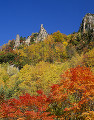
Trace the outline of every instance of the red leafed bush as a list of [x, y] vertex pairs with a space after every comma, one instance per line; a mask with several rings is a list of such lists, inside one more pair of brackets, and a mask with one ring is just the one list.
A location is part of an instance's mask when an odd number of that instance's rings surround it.
[[0, 118], [9, 118], [9, 120], [11, 119], [12, 120], [15, 118], [16, 119], [21, 120], [19, 119], [26, 120], [42, 120], [40, 119], [45, 120], [54, 120], [54, 117], [56, 116], [51, 115], [49, 111], [48, 113], [47, 110], [49, 103], [47, 102], [48, 100], [47, 96], [43, 94], [43, 92], [42, 91], [38, 91], [40, 95], [38, 96], [32, 96], [32, 97], [28, 94], [26, 94], [22, 96], [19, 97], [19, 99], [13, 99], [15, 98], [6, 101], [6, 103], [2, 103], [1, 105], [0, 112]]
[[[93, 110], [93, 104], [91, 103], [94, 103], [94, 76], [90, 69], [86, 67], [80, 66], [75, 67], [77, 68], [72, 68], [66, 71], [65, 73], [61, 75], [62, 79], [59, 85], [54, 85], [51, 87], [51, 91], [50, 98], [52, 102], [52, 106], [51, 107], [53, 110], [50, 111], [54, 111], [55, 115], [59, 117], [62, 116], [63, 116], [64, 119], [68, 119], [69, 120], [70, 118], [75, 119], [78, 119], [78, 116], [82, 115], [80, 114], [86, 111]], [[73, 117], [74, 115], [74, 118]]]
[[63, 74], [61, 76], [62, 78], [59, 84], [55, 84], [51, 87], [51, 91], [48, 97], [44, 94], [42, 90], [38, 90], [37, 93], [40, 95], [36, 96], [30, 96], [28, 93], [24, 95], [19, 97], [19, 99], [15, 99], [15, 98], [8, 100], [0, 105], [0, 118], [4, 118], [4, 119], [8, 118], [10, 120], [15, 120], [13, 119], [20, 120], [54, 120], [54, 118], [62, 120], [79, 119], [80, 119], [80, 116], [84, 114], [83, 113], [94, 110], [93, 104], [91, 103], [94, 103], [94, 76], [90, 69], [86, 67], [80, 66], [75, 67], [77, 68], [72, 68], [67, 71]]

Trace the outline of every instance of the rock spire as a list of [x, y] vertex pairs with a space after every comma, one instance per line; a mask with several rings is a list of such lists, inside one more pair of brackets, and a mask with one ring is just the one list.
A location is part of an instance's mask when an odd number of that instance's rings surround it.
[[37, 37], [37, 41], [43, 41], [48, 35], [48, 34], [44, 27], [43, 28], [43, 24], [41, 24], [40, 30], [38, 36]]

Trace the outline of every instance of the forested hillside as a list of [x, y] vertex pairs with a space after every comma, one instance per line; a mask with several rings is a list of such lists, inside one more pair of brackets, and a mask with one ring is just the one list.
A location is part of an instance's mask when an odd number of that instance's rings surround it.
[[59, 30], [50, 35], [42, 41], [34, 42], [36, 35], [34, 34], [32, 35], [29, 46], [24, 43], [24, 37], [20, 38], [22, 44], [14, 49], [15, 44], [15, 40], [10, 40], [8, 43], [1, 46], [0, 53], [0, 119], [3, 120], [76, 120], [94, 120], [94, 39], [93, 32], [89, 31], [84, 33], [80, 31], [69, 35], [62, 34]]

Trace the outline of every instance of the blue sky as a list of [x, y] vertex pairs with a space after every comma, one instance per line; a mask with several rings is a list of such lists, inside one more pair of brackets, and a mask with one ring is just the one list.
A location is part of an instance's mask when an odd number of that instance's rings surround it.
[[0, 0], [0, 46], [4, 44], [8, 43], [8, 41], [16, 38], [16, 34], [19, 34], [20, 36], [27, 37], [33, 33], [38, 32], [39, 32], [40, 26], [42, 24], [43, 24], [45, 29], [46, 29], [49, 34], [55, 32], [59, 30], [60, 32], [68, 35], [69, 34], [73, 33], [74, 31], [77, 32], [80, 26], [80, 24], [83, 18], [86, 13], [93, 13], [94, 15], [94, 0]]

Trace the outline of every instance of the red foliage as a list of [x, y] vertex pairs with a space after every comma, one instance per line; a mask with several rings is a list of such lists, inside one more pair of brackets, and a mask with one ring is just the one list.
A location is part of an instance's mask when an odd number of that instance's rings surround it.
[[[77, 111], [81, 111], [79, 112], [81, 113], [87, 110], [87, 106], [91, 107], [89, 105], [89, 101], [91, 101], [94, 95], [94, 76], [90, 69], [90, 68], [78, 66], [75, 68], [71, 68], [71, 69], [66, 71], [65, 73], [61, 75], [62, 79], [63, 80], [61, 80], [59, 85], [53, 85], [51, 90], [50, 99], [52, 99], [53, 102], [57, 102], [59, 105], [61, 102], [61, 108], [63, 104], [70, 107], [66, 107], [64, 110], [65, 115], [64, 113], [65, 116], [66, 112], [74, 111], [75, 114]], [[76, 102], [72, 103], [69, 98], [70, 95], [74, 95], [76, 96], [72, 99], [75, 99]], [[83, 106], [84, 104], [84, 108], [83, 110]]]
[[54, 120], [53, 118], [56, 116], [50, 115], [50, 112], [47, 112], [48, 105], [49, 105], [47, 96], [43, 94], [43, 92], [42, 91], [38, 91], [40, 95], [36, 96], [30, 96], [28, 93], [24, 95], [19, 97], [19, 99], [16, 99], [14, 98], [6, 101], [6, 103], [2, 103], [1, 105], [0, 112], [0, 118], [10, 118], [12, 120], [15, 118], [16, 119], [20, 118], [19, 119], [26, 117], [24, 118], [27, 120], [31, 120], [29, 119], [38, 120], [36, 119], [40, 120], [38, 119], [47, 120]]
[[[88, 102], [93, 99], [94, 93], [94, 76], [92, 72], [91, 72], [89, 68], [79, 66], [75, 68], [72, 68], [60, 76], [62, 76], [62, 80], [61, 80], [59, 85], [55, 84], [51, 87], [51, 92], [48, 97], [44, 94], [42, 90], [38, 90], [37, 93], [40, 95], [36, 96], [30, 96], [28, 93], [24, 95], [19, 97], [19, 99], [15, 99], [15, 98], [8, 100], [0, 105], [0, 118], [8, 118], [11, 120], [15, 119], [14, 118], [18, 120], [55, 120], [53, 119], [57, 117], [64, 119], [62, 118], [66, 119], [66, 115], [68, 120], [69, 118], [70, 120], [71, 110], [73, 115], [74, 114], [77, 118], [76, 112], [78, 115], [78, 111], [80, 114], [86, 111], [88, 107], [87, 108], [87, 104], [89, 106]], [[71, 102], [70, 95], [73, 97], [72, 100], [74, 99], [76, 100]], [[59, 112], [60, 114], [62, 116], [59, 116]], [[75, 95], [75, 97], [73, 96], [71, 95]], [[50, 107], [51, 105], [51, 108]], [[51, 113], [50, 111], [51, 110]]]
[[37, 93], [42, 95], [43, 93], [43, 91], [42, 90], [38, 90]]
[[83, 95], [87, 96], [86, 95], [88, 94], [86, 94], [88, 90], [88, 93], [91, 93], [87, 95], [92, 95], [90, 94], [94, 95], [94, 91], [93, 93], [94, 87], [94, 76], [90, 69], [90, 68], [85, 67], [81, 67], [79, 66], [75, 68], [71, 68], [69, 71], [65, 72], [66, 73], [61, 76], [65, 78], [66, 79], [61, 81], [61, 86], [63, 83], [63, 87], [66, 88], [67, 88], [67, 90], [71, 92], [75, 92], [76, 90], [80, 92], [83, 92]]

